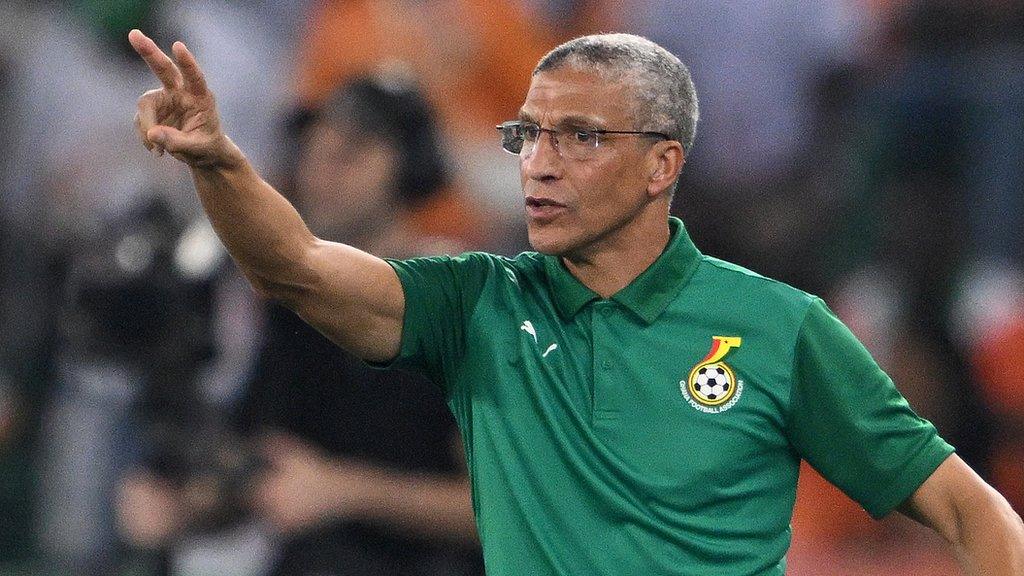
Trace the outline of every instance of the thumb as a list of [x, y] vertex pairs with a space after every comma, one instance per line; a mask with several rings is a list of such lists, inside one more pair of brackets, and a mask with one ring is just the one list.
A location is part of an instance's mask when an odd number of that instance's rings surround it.
[[147, 136], [151, 142], [165, 149], [169, 152], [184, 152], [188, 146], [188, 142], [184, 133], [174, 128], [165, 126], [154, 126], [148, 131]]
[[218, 159], [218, 150], [216, 146], [216, 141], [202, 135], [184, 132], [175, 128], [163, 125], [152, 126], [146, 133], [146, 136], [160, 155], [166, 151], [175, 158], [191, 166], [213, 165]]

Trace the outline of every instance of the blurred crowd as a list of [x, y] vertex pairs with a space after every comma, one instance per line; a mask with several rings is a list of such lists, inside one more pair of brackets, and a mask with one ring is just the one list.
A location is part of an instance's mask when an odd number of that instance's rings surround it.
[[[186, 169], [172, 159], [148, 156], [131, 126], [137, 97], [157, 84], [125, 39], [138, 26], [165, 47], [182, 38], [196, 54], [218, 99], [226, 130], [269, 181], [292, 200], [316, 234], [390, 257], [486, 250], [511, 255], [526, 248], [516, 159], [500, 150], [493, 126], [516, 115], [537, 59], [560, 41], [589, 32], [619, 30], [645, 35], [670, 49], [692, 68], [703, 118], [673, 206], [702, 250], [822, 296], [868, 346], [920, 414], [930, 419], [968, 462], [1024, 512], [1024, 4], [1007, 0], [335, 0], [162, 0], [5, 2], [0, 30], [0, 575], [469, 575], [482, 573], [460, 440], [438, 390], [411, 375], [373, 370], [331, 345], [284, 308], [257, 299], [205, 223]], [[790, 564], [791, 574], [954, 574], [956, 565], [937, 537], [903, 518], [876, 522], [807, 467], [801, 476]]]

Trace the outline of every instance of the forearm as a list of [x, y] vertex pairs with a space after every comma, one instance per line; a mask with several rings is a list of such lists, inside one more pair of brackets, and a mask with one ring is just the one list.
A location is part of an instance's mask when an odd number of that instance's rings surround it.
[[303, 257], [314, 244], [316, 240], [290, 202], [263, 180], [235, 144], [225, 137], [224, 151], [219, 162], [209, 166], [192, 166], [191, 171], [199, 198], [217, 234], [241, 269], [259, 291], [273, 298], [286, 299], [290, 292], [313, 281], [311, 273], [303, 263]]
[[163, 88], [148, 91], [140, 97], [134, 123], [144, 147], [163, 155], [164, 151], [190, 166], [198, 195], [221, 241], [258, 291], [289, 306], [313, 326], [342, 346], [368, 360], [388, 360], [398, 353], [404, 307], [403, 289], [393, 269], [383, 260], [344, 245], [323, 241], [314, 237], [291, 204], [260, 177], [241, 152], [222, 131], [213, 96], [194, 57], [180, 41], [172, 46], [174, 61], [138, 29], [129, 32], [129, 42], [160, 80]]
[[979, 502], [963, 511], [958, 522], [958, 530], [950, 538], [954, 552], [966, 575], [975, 576], [1016, 576], [1024, 574], [1024, 526], [1021, 519], [998, 493], [989, 488], [993, 492], [983, 502]]
[[463, 477], [452, 477], [433, 474], [419, 474], [405, 473], [376, 468], [368, 468], [364, 471], [370, 478], [367, 491], [355, 505], [355, 515], [363, 520], [423, 536], [466, 542], [476, 542], [478, 538], [470, 495], [469, 481]]
[[1024, 573], [1024, 524], [1002, 495], [986, 483], [957, 455], [953, 454], [943, 462], [900, 508], [901, 512], [936, 531], [949, 542], [966, 575], [973, 576], [1018, 576]]

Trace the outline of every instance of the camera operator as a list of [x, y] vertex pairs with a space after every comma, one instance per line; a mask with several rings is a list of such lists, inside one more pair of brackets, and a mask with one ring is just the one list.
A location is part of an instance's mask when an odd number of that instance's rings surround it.
[[237, 435], [227, 427], [221, 408], [211, 394], [205, 373], [215, 364], [215, 306], [223, 295], [225, 253], [206, 223], [178, 215], [158, 193], [116, 218], [70, 257], [59, 317], [61, 351], [58, 360], [61, 387], [48, 411], [43, 434], [50, 440], [45, 476], [47, 493], [67, 493], [72, 505], [65, 510], [67, 525], [54, 547], [53, 560], [78, 573], [108, 573], [123, 562], [117, 547], [109, 503], [119, 479], [126, 469], [143, 470], [211, 505], [196, 510], [195, 525], [207, 532], [232, 523], [248, 511], [220, 494], [237, 494], [252, 468], [244, 450], [232, 448]]
[[[268, 304], [264, 342], [250, 387], [237, 413], [237, 426], [257, 444], [264, 464], [251, 478], [250, 505], [280, 535], [280, 548], [272, 567], [273, 574], [293, 576], [339, 574], [358, 576], [417, 575], [453, 576], [483, 573], [459, 435], [439, 389], [421, 377], [401, 372], [376, 370], [336, 346], [284, 307]], [[450, 179], [431, 111], [421, 95], [398, 75], [355, 78], [297, 124], [300, 137], [294, 173], [295, 202], [319, 235], [396, 257], [462, 249], [453, 240], [429, 235], [419, 228], [417, 217], [449, 189]], [[161, 547], [189, 529], [198, 499], [159, 478], [142, 474], [126, 479], [120, 505], [126, 535], [139, 546]]]

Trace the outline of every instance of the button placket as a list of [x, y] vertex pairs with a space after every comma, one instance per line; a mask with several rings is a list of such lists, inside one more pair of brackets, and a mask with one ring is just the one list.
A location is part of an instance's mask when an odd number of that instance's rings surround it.
[[614, 304], [610, 302], [603, 302], [595, 305], [595, 313], [592, 323], [592, 335], [594, 346], [594, 372], [593, 376], [594, 388], [594, 412], [596, 418], [615, 416], [619, 411], [616, 400], [617, 394], [615, 388], [617, 386], [615, 370], [615, 343], [611, 341], [608, 325], [615, 320], [615, 313]]

